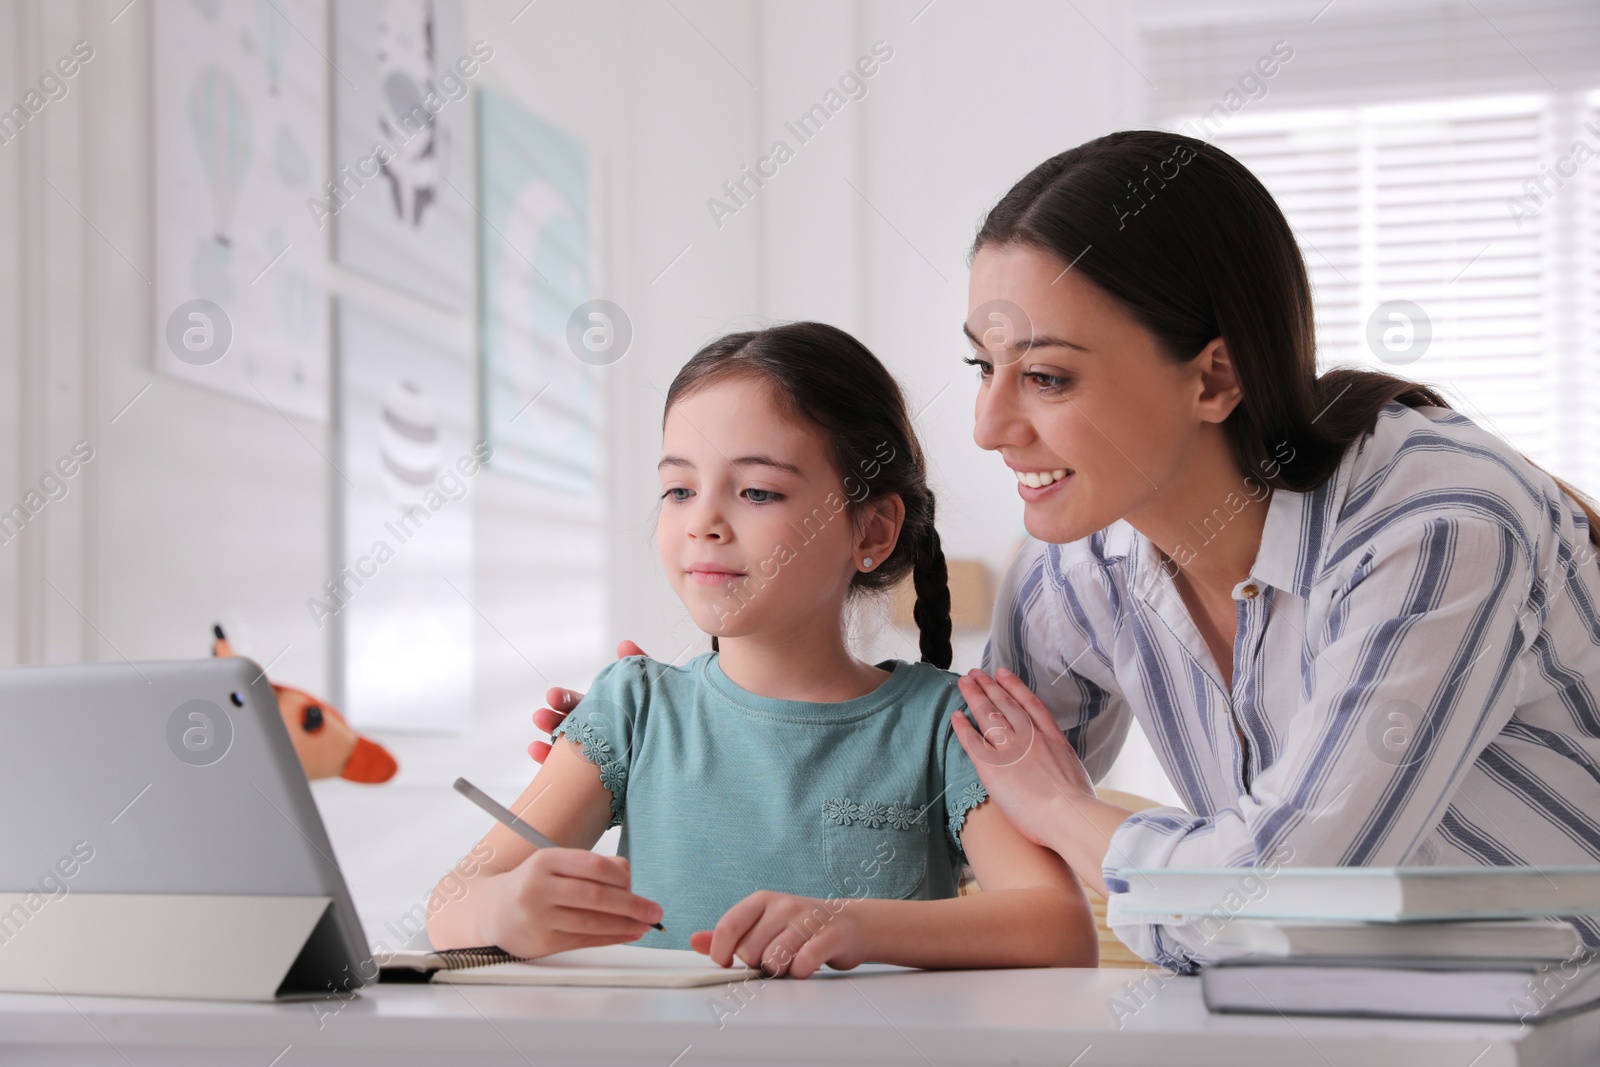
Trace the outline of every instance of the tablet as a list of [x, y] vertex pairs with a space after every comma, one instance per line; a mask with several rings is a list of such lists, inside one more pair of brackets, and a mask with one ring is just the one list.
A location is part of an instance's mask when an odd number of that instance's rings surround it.
[[[378, 974], [357, 914], [278, 708], [274, 692], [260, 667], [244, 657], [184, 661], [0, 667], [0, 892], [41, 894], [43, 905], [76, 894], [142, 894], [327, 898], [331, 902], [294, 960], [280, 991], [335, 992], [362, 986]], [[13, 909], [0, 917], [0, 937], [31, 918]], [[229, 945], [206, 946], [225, 953]]]

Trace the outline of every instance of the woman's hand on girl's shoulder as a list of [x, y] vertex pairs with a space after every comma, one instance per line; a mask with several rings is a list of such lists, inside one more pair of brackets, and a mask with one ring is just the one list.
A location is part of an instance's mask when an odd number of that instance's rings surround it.
[[1038, 845], [1053, 847], [1061, 803], [1094, 802], [1096, 795], [1087, 771], [1042, 701], [1014, 673], [999, 667], [993, 676], [975, 669], [957, 680], [977, 728], [959, 711], [952, 715], [951, 725], [958, 740], [970, 758], [985, 789], [1024, 837]]
[[[537, 729], [547, 734], [551, 734], [584, 697], [583, 693], [553, 686], [546, 693], [547, 707], [540, 708], [533, 714], [533, 721]], [[534, 761], [543, 764], [549, 755], [552, 747], [549, 741], [533, 741], [528, 747], [528, 753]], [[617, 647], [618, 659], [636, 655], [647, 655], [637, 644], [629, 640], [623, 640]]]
[[627, 860], [573, 848], [539, 848], [495, 882], [496, 898], [489, 907], [484, 930], [490, 942], [519, 957], [534, 958], [565, 950], [628, 942], [638, 939], [663, 916], [659, 904], [630, 892], [631, 876]]
[[748, 895], [722, 915], [714, 930], [691, 933], [690, 948], [708, 955], [721, 966], [730, 967], [735, 956], [750, 966], [759, 968], [769, 975], [808, 978], [825, 964], [841, 970], [854, 968], [867, 960], [868, 950], [861, 925], [847, 908], [852, 898], [825, 900], [763, 890]]

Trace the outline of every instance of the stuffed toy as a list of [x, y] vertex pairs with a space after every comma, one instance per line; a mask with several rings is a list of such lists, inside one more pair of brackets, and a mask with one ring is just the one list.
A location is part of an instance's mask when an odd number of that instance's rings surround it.
[[[283, 721], [298, 757], [309, 779], [340, 777], [357, 782], [374, 784], [387, 781], [397, 773], [397, 762], [384, 747], [356, 733], [337, 710], [300, 689], [272, 683]], [[220, 625], [214, 625], [213, 656], [235, 655]]]

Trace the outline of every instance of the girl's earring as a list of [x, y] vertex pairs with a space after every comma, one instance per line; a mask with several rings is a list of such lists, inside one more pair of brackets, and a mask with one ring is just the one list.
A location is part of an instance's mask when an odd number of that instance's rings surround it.
[[870, 570], [874, 564], [874, 560], [870, 557], [865, 557], [863, 560], [863, 567]]

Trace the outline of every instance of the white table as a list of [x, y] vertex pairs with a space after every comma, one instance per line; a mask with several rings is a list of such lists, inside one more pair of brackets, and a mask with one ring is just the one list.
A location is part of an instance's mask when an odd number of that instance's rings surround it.
[[[384, 984], [343, 1002], [255, 1004], [0, 993], [0, 1064], [99, 1064], [138, 1067], [238, 1064], [259, 1067], [428, 1064], [691, 1067], [699, 1064], [852, 1065], [1162, 1065], [1369, 1067], [1499, 1067], [1512, 1064], [1600, 1065], [1600, 1010], [1549, 1020], [1537, 1026], [1207, 1014], [1196, 980], [1151, 971], [1050, 969], [1002, 971], [867, 973], [827, 971], [806, 981], [780, 980], [749, 984], [742, 1009], [728, 986], [675, 990], [545, 988]], [[711, 1004], [720, 999], [730, 1013], [720, 1030]], [[1114, 1001], [1135, 1010], [1117, 1022]], [[1144, 980], [1144, 993], [1130, 995], [1125, 984]]]

